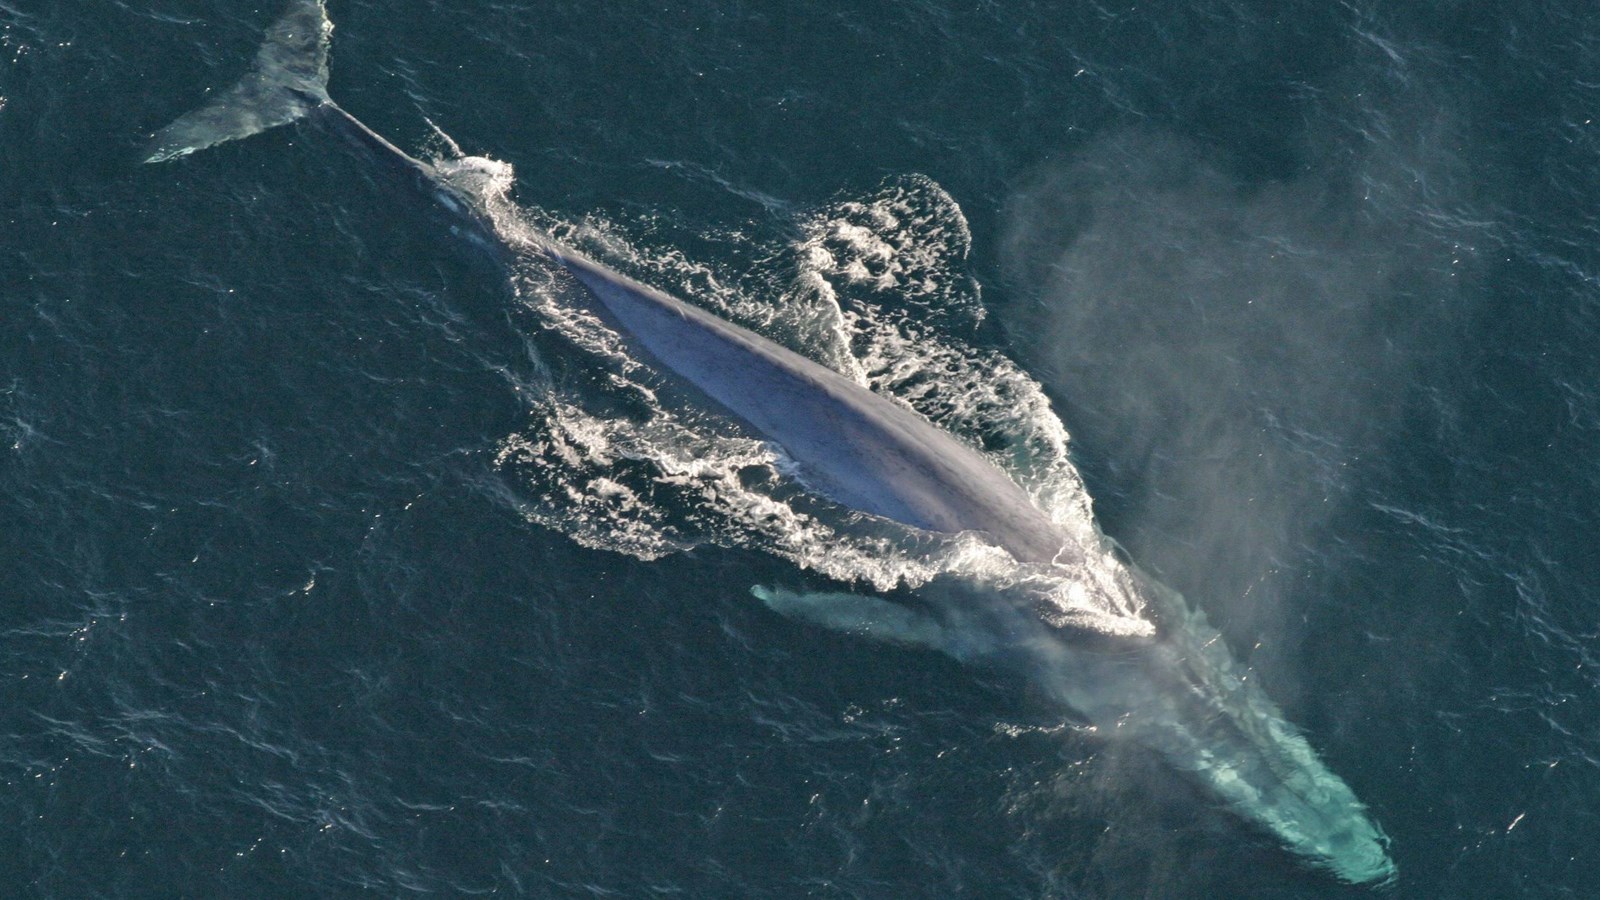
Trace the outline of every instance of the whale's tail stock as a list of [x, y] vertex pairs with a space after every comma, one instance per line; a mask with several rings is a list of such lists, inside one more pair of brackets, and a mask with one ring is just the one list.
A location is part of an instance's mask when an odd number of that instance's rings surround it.
[[235, 84], [156, 132], [144, 147], [144, 161], [153, 163], [175, 159], [206, 148], [293, 122], [327, 101], [328, 45], [333, 27], [322, 0], [292, 0], [284, 13], [268, 31], [249, 72]]

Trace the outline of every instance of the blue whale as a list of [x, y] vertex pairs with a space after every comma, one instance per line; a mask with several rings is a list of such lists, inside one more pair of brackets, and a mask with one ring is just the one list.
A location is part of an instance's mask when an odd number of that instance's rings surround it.
[[[932, 533], [974, 533], [1024, 564], [1069, 572], [1104, 548], [1086, 546], [1042, 511], [1022, 488], [984, 456], [914, 412], [766, 338], [631, 278], [544, 235], [498, 229], [482, 201], [455, 186], [438, 167], [408, 155], [337, 105], [327, 94], [330, 24], [322, 0], [296, 0], [270, 29], [252, 67], [236, 85], [152, 135], [145, 161], [161, 162], [297, 120], [317, 125], [447, 217], [451, 231], [499, 261], [543, 258], [582, 284], [592, 312], [663, 372], [682, 380], [791, 457], [806, 488], [850, 509]], [[982, 590], [929, 591], [925, 610], [847, 593], [806, 594], [756, 589], [771, 609], [804, 621], [875, 638], [938, 649], [959, 658], [1009, 668], [1098, 728], [1148, 746], [1204, 786], [1240, 817], [1270, 832], [1299, 857], [1349, 883], [1384, 883], [1396, 877], [1385, 834], [1343, 780], [1329, 770], [1302, 735], [1242, 671], [1200, 613], [1189, 610], [1176, 595], [1130, 567], [1129, 578], [1160, 613], [1156, 626], [1134, 635], [1087, 634], [1046, 621], [1033, 608]]]

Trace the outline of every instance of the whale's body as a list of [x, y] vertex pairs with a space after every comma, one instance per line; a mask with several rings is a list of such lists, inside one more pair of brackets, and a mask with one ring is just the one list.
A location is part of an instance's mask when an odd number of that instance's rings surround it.
[[799, 466], [807, 484], [845, 506], [925, 530], [950, 533], [976, 530], [1023, 562], [1045, 562], [1077, 556], [1079, 551], [1019, 486], [978, 453], [919, 416], [830, 369], [707, 312], [625, 278], [593, 261], [561, 249], [550, 249], [549, 254], [574, 274], [604, 306], [609, 317], [664, 367], [695, 386], [783, 449]]
[[[975, 532], [1024, 563], [1076, 565], [1093, 549], [1078, 545], [1015, 482], [979, 453], [894, 401], [761, 336], [622, 274], [546, 236], [501, 233], [478, 199], [459, 190], [433, 165], [410, 156], [334, 103], [326, 94], [329, 23], [322, 0], [291, 0], [288, 11], [270, 30], [253, 69], [233, 88], [153, 135], [146, 161], [159, 162], [302, 118], [322, 127], [447, 216], [450, 231], [499, 260], [541, 256], [570, 274], [592, 299], [591, 309], [633, 347], [779, 447], [796, 463], [805, 485], [845, 507], [935, 533]], [[1089, 719], [1151, 747], [1211, 788], [1233, 811], [1271, 831], [1300, 856], [1350, 882], [1384, 881], [1395, 875], [1383, 834], [1352, 793], [1253, 684], [1247, 685], [1203, 619], [1170, 602], [1161, 639], [1082, 640], [1012, 602], [989, 602], [978, 591], [931, 597], [936, 615], [869, 597], [760, 591], [770, 607], [806, 621], [1001, 664], [1025, 674], [1047, 694]]]

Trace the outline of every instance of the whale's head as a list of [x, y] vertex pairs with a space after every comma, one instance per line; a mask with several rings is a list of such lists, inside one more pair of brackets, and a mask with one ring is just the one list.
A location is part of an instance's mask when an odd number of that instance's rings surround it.
[[1033, 682], [1102, 731], [1158, 751], [1173, 768], [1183, 771], [1242, 818], [1271, 832], [1284, 846], [1314, 866], [1354, 885], [1392, 882], [1397, 871], [1388, 851], [1389, 839], [1345, 781], [1328, 768], [1300, 730], [1286, 720], [1275, 704], [1230, 654], [1222, 638], [1198, 612], [1189, 611], [1176, 594], [1147, 580], [1146, 586], [1161, 593], [1158, 635], [1149, 638], [1084, 640], [1072, 634], [1041, 634], [1027, 644], [1020, 659]]

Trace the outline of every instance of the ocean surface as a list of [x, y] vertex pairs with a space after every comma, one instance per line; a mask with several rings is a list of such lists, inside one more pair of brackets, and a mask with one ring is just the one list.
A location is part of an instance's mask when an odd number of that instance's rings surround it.
[[294, 125], [158, 166], [138, 163], [145, 138], [243, 74], [279, 6], [196, 0], [0, 0], [0, 896], [19, 897], [531, 896], [536, 897], [1600, 897], [1600, 22], [1590, 4], [1105, 2], [538, 2], [333, 0], [332, 96], [410, 153], [484, 157], [468, 173], [526, 224], [555, 232], [641, 279], [756, 328], [914, 406], [965, 440], [1009, 458], [1012, 474], [1067, 515], [1084, 503], [1127, 556], [1203, 609], [1243, 665], [1383, 824], [1400, 875], [1386, 888], [1349, 887], [1306, 865], [1148, 752], [1085, 729], [1015, 676], [782, 618], [750, 589], [907, 591], [952, 557], [879, 538], [790, 486], [770, 448], [683, 398], [567, 310], [549, 268], [488, 266], [318, 129]]

